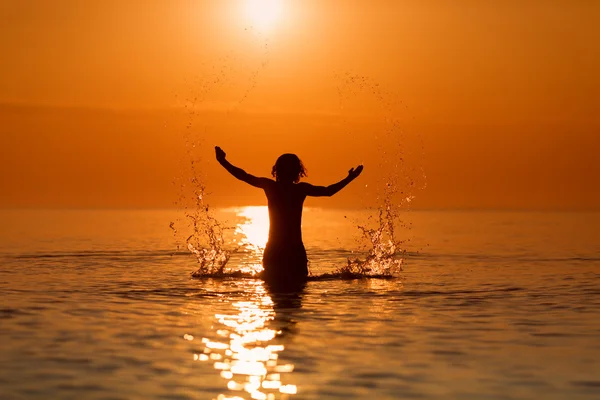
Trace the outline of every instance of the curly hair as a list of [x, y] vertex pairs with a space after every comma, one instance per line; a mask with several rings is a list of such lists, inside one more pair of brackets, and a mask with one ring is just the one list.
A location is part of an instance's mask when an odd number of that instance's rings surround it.
[[290, 181], [294, 183], [298, 183], [302, 177], [307, 176], [307, 171], [302, 162], [297, 155], [288, 153], [280, 155], [272, 169], [271, 175], [278, 181]]

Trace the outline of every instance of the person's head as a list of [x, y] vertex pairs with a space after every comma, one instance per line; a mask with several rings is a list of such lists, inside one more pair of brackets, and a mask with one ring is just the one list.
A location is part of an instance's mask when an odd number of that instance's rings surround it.
[[303, 177], [307, 176], [306, 170], [301, 160], [294, 154], [285, 153], [279, 157], [272, 169], [272, 175], [277, 181], [297, 183]]

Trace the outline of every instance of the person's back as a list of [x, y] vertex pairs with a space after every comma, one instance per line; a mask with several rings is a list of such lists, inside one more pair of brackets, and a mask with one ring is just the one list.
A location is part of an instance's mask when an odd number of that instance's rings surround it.
[[302, 242], [301, 227], [303, 204], [306, 197], [300, 185], [296, 183], [287, 183], [272, 181], [264, 189], [268, 202], [268, 207], [270, 223], [269, 236], [268, 243]]
[[272, 174], [275, 180], [255, 177], [234, 166], [225, 159], [226, 155], [220, 148], [215, 147], [218, 162], [235, 177], [253, 186], [261, 188], [265, 191], [268, 202], [270, 224], [268, 241], [263, 256], [263, 278], [268, 282], [280, 284], [286, 284], [305, 281], [308, 274], [307, 266], [308, 262], [302, 238], [301, 226], [303, 203], [307, 196], [332, 196], [354, 179], [362, 172], [363, 167], [352, 168], [345, 179], [330, 186], [316, 186], [306, 183], [299, 183], [300, 179], [306, 175], [306, 171], [300, 159], [295, 154], [285, 154], [279, 157], [272, 169]]

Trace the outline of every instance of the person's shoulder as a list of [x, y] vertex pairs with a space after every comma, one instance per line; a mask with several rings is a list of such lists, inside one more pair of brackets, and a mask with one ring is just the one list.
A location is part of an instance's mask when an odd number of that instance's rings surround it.
[[263, 186], [266, 187], [272, 186], [276, 183], [273, 179], [265, 177], [260, 177], [262, 178], [258, 178]]
[[296, 189], [297, 187], [298, 191], [306, 195], [314, 190], [315, 186], [307, 182], [300, 182], [296, 184]]

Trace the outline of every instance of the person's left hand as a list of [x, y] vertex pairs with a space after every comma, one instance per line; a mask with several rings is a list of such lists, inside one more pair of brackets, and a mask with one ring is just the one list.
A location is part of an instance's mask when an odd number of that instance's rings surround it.
[[360, 175], [363, 169], [363, 165], [362, 164], [355, 168], [351, 168], [348, 173], [349, 176], [353, 179], [354, 179]]

